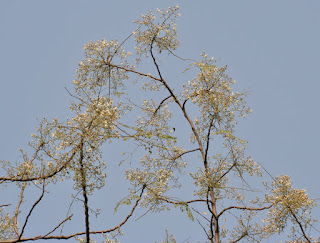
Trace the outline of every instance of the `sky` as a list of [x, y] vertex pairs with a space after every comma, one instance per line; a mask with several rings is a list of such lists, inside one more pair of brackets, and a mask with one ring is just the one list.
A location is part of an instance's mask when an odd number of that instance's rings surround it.
[[[138, 0], [132, 1], [82, 0], [54, 1], [0, 1], [0, 108], [1, 112], [0, 127], [0, 160], [19, 161], [18, 148], [26, 148], [28, 142], [37, 122], [36, 118], [49, 117], [64, 117], [68, 115], [68, 106], [71, 99], [64, 87], [71, 88], [77, 66], [83, 56], [83, 46], [88, 42], [104, 38], [108, 40], [114, 39], [123, 40], [136, 28], [132, 22], [151, 9], [166, 8], [177, 3], [180, 7], [181, 17], [178, 24], [178, 33], [182, 42], [178, 53], [186, 57], [199, 57], [203, 51], [216, 58], [221, 59], [220, 63], [228, 66], [230, 76], [237, 81], [238, 87], [250, 90], [248, 102], [254, 113], [240, 123], [238, 134], [249, 142], [247, 153], [262, 164], [272, 175], [289, 174], [297, 188], [306, 188], [312, 198], [320, 198], [318, 173], [320, 169], [319, 153], [320, 143], [319, 109], [320, 21], [320, 0], [295, 1], [297, 0], [268, 1], [241, 0], [163, 1]], [[163, 239], [165, 226], [170, 227], [181, 223], [179, 213], [174, 211], [169, 221], [167, 215], [158, 217], [155, 223], [151, 217], [146, 219], [151, 224], [146, 226], [142, 219], [135, 222], [136, 226], [130, 229], [134, 223], [125, 230], [124, 242], [150, 242]], [[196, 241], [194, 223], [174, 230], [179, 243], [191, 237], [191, 242]], [[48, 208], [57, 203], [52, 200], [47, 203]], [[320, 210], [316, 208], [315, 215], [319, 218]], [[101, 195], [99, 200], [104, 201], [106, 196]], [[141, 232], [145, 233], [141, 240]]]

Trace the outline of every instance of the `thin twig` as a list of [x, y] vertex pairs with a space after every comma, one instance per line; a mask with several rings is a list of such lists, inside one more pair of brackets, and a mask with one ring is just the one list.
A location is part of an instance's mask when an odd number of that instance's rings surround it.
[[[72, 201], [69, 206], [66, 217], [70, 218], [68, 216], [68, 215], [74, 202], [78, 195], [81, 191], [80, 189], [74, 197]], [[63, 225], [60, 232], [62, 235], [62, 233], [64, 226], [65, 225]]]
[[194, 211], [198, 214], [208, 222], [210, 223], [210, 220], [208, 219], [204, 216], [197, 210], [192, 207], [191, 207], [193, 211]]
[[204, 227], [200, 222], [198, 219], [196, 219], [197, 221], [204, 231], [208, 238], [209, 240], [210, 238], [207, 232]]
[[43, 236], [45, 237], [51, 234], [56, 230], [63, 224], [68, 220], [70, 220], [73, 215], [72, 213], [70, 216], [65, 219], [55, 227], [55, 228], [45, 235]]

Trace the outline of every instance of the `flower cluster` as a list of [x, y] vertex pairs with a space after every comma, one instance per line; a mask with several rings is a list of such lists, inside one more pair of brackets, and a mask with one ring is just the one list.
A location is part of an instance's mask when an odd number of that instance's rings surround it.
[[160, 15], [159, 22], [157, 20], [155, 15], [150, 11], [146, 15], [142, 15], [141, 19], [134, 22], [139, 25], [138, 29], [134, 31], [135, 38], [137, 43], [136, 50], [139, 55], [148, 53], [153, 46], [159, 54], [163, 51], [168, 51], [170, 52], [174, 50], [179, 46], [180, 42], [177, 37], [178, 37], [176, 26], [176, 19], [180, 16], [178, 12], [179, 6], [173, 6], [167, 10], [163, 10], [157, 9], [157, 13]]
[[301, 230], [301, 228], [305, 231], [312, 226], [315, 221], [311, 216], [311, 210], [316, 206], [316, 202], [312, 199], [309, 198], [309, 196], [304, 189], [297, 189], [293, 188], [290, 176], [284, 175], [275, 178], [270, 187], [267, 186], [271, 192], [267, 195], [266, 193], [265, 202], [270, 203], [274, 206], [268, 210], [267, 216], [264, 220], [265, 224], [264, 232], [271, 234], [275, 232], [278, 233], [282, 232], [287, 225], [290, 220], [293, 225], [292, 227], [293, 233]]

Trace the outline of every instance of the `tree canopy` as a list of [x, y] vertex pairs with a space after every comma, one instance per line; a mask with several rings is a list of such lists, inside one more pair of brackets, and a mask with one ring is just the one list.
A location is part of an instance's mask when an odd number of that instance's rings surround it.
[[[289, 227], [291, 232], [287, 239], [296, 242], [316, 242], [314, 222], [311, 211], [317, 204], [303, 189], [295, 189], [288, 175], [273, 177], [261, 165], [245, 153], [247, 141], [238, 137], [236, 131], [238, 121], [252, 112], [246, 102], [247, 90], [236, 90], [234, 79], [227, 74], [227, 66], [221, 66], [217, 60], [204, 53], [198, 58], [179, 57], [175, 52], [179, 45], [176, 22], [179, 17], [178, 5], [164, 10], [150, 11], [135, 22], [138, 27], [122, 42], [104, 39], [86, 44], [84, 48], [84, 58], [79, 64], [73, 84], [75, 89], [67, 91], [73, 99], [69, 107], [72, 116], [66, 120], [42, 118], [32, 136], [28, 151], [21, 150], [22, 160], [16, 164], [10, 161], [1, 161], [2, 167], [0, 181], [2, 187], [14, 187], [19, 189], [18, 202], [7, 202], [3, 195], [0, 210], [0, 242], [16, 242], [53, 239], [59, 240], [76, 238], [80, 242], [92, 242], [100, 240], [102, 235], [104, 242], [118, 242], [117, 236], [123, 228], [135, 223], [129, 220], [140, 207], [148, 213], [158, 213], [180, 209], [194, 224], [209, 242], [260, 242], [282, 232]], [[73, 215], [69, 214], [42, 234], [27, 236], [27, 230], [38, 205], [57, 184], [70, 182], [74, 185], [70, 195], [82, 202], [84, 229], [73, 228], [73, 233], [64, 234], [61, 229], [65, 225], [72, 225]], [[93, 227], [95, 209], [90, 208], [90, 202], [97, 191], [112, 183], [114, 190], [126, 179], [129, 184], [127, 196], [118, 202], [115, 212], [129, 208], [128, 214], [121, 221], [108, 228], [97, 229]], [[117, 142], [123, 149], [123, 161], [111, 162], [103, 151], [110, 142]], [[116, 163], [125, 168], [124, 177], [112, 182], [107, 180], [106, 174], [111, 173], [109, 163]], [[27, 188], [38, 188], [40, 195], [34, 198], [30, 208], [22, 208]], [[167, 59], [174, 70], [180, 74], [171, 79], [165, 70]], [[175, 242], [174, 232], [167, 233], [164, 242]], [[60, 210], [72, 208], [71, 204]], [[58, 222], [50, 217], [48, 221]]]

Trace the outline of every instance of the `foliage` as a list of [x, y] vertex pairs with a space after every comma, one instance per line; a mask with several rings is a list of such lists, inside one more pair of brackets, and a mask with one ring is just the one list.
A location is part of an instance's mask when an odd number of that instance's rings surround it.
[[[261, 165], [245, 154], [246, 141], [237, 137], [235, 131], [238, 120], [247, 116], [251, 111], [246, 102], [247, 91], [235, 91], [234, 87], [235, 81], [228, 75], [226, 66], [220, 66], [214, 59], [203, 53], [199, 60], [183, 59], [174, 53], [180, 43], [177, 32], [176, 21], [179, 16], [178, 7], [174, 6], [166, 10], [157, 10], [158, 19], [151, 11], [135, 22], [139, 27], [123, 42], [101, 40], [87, 43], [84, 48], [85, 56], [78, 66], [73, 92], [68, 91], [74, 100], [69, 107], [73, 116], [65, 121], [42, 119], [30, 143], [33, 154], [22, 151], [22, 162], [16, 165], [7, 161], [2, 162], [3, 174], [0, 181], [3, 185], [16, 184], [20, 190], [19, 200], [13, 214], [4, 213], [5, 205], [1, 208], [0, 235], [2, 242], [14, 242], [44, 239], [68, 239], [76, 237], [79, 242], [92, 242], [95, 234], [105, 235], [105, 242], [119, 242], [115, 235], [108, 239], [107, 233], [118, 232], [134, 213], [137, 207], [145, 208], [149, 212], [158, 212], [178, 208], [200, 227], [209, 242], [261, 241], [292, 226], [291, 238], [295, 241], [303, 240], [310, 242], [314, 240], [309, 234], [309, 230], [315, 221], [311, 216], [311, 210], [316, 204], [304, 190], [293, 189], [289, 175], [272, 178], [271, 185], [265, 182], [263, 190], [255, 185], [249, 186], [250, 181], [255, 183], [263, 177], [263, 170]], [[130, 184], [128, 195], [117, 203], [115, 211], [120, 210], [122, 205], [128, 205], [132, 209], [121, 223], [110, 229], [91, 230], [92, 214], [88, 201], [96, 192], [105, 186], [107, 165], [103, 158], [103, 150], [107, 143], [117, 140], [133, 149], [130, 158], [121, 164], [126, 167], [125, 177]], [[82, 193], [84, 210], [85, 231], [76, 231], [69, 235], [56, 234], [56, 230], [63, 225], [74, 221], [71, 214], [45, 234], [29, 237], [24, 236], [26, 226], [33, 211], [46, 194], [46, 189], [51, 185], [72, 180], [74, 191]], [[185, 67], [180, 74], [188, 80], [195, 73], [194, 78], [187, 82], [178, 82], [173, 78], [165, 78], [158, 58], [164, 54], [181, 61]], [[25, 219], [18, 222], [25, 189], [34, 186], [41, 187], [42, 193], [32, 206]], [[135, 50], [128, 52], [123, 49], [127, 41], [135, 39]], [[149, 63], [153, 64], [156, 74], [144, 71]], [[166, 242], [176, 242], [173, 236], [166, 233]], [[261, 220], [261, 215], [265, 213], [265, 219]], [[184, 184], [192, 185], [186, 189]]]

